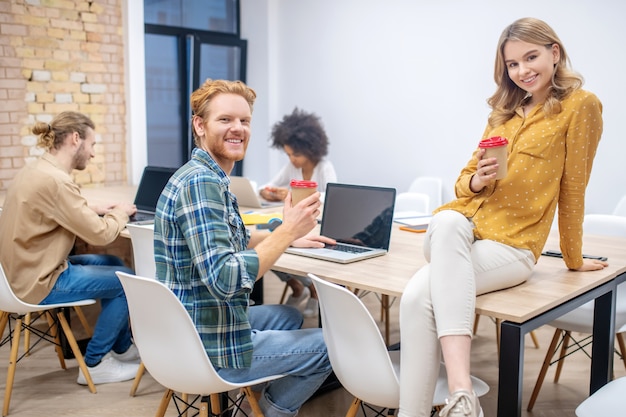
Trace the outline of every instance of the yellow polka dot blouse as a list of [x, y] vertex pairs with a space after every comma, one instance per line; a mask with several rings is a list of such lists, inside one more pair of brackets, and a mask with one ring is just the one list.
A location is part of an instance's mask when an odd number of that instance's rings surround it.
[[582, 266], [582, 227], [585, 203], [585, 190], [589, 180], [593, 161], [603, 128], [602, 113], [602, 104], [594, 94], [578, 89], [562, 101], [561, 113], [547, 117], [541, 105], [536, 105], [525, 118], [521, 107], [515, 116], [503, 125], [485, 130], [483, 137], [501, 136], [508, 138], [508, 173], [504, 179], [499, 180], [475, 194], [469, 188], [470, 180], [476, 169], [477, 160], [474, 156], [460, 173], [455, 186], [457, 199], [439, 208], [434, 212], [446, 209], [456, 210], [474, 221], [476, 238], [493, 240], [515, 247], [531, 250], [538, 260], [547, 239], [558, 203], [560, 244], [567, 267], [573, 269]]

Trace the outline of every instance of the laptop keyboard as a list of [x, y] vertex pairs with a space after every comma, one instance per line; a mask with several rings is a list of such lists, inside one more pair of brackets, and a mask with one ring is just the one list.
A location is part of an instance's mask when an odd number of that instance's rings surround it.
[[144, 221], [153, 220], [154, 218], [154, 213], [149, 213], [137, 211], [135, 214], [129, 217], [129, 221], [132, 222]]
[[371, 250], [370, 248], [354, 246], [344, 244], [340, 243], [335, 244], [337, 245], [326, 245], [325, 248], [333, 250], [336, 250], [349, 253], [361, 253], [366, 252]]

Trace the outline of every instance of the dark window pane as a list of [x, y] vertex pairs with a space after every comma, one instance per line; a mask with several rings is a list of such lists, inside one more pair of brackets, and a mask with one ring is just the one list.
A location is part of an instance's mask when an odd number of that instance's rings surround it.
[[144, 0], [144, 15], [145, 23], [166, 26], [170, 26], [220, 32], [232, 34], [238, 34], [237, 4], [237, 0]]
[[181, 110], [181, 76], [179, 67], [180, 59], [179, 50], [177, 38], [173, 36], [146, 34], [145, 38], [146, 60], [146, 96], [148, 151], [148, 161], [150, 165], [169, 167], [180, 167], [183, 163], [183, 152], [181, 148], [181, 133], [182, 129]]
[[240, 71], [241, 57], [241, 48], [236, 46], [223, 46], [211, 44], [201, 44], [200, 51], [200, 84], [207, 78], [218, 79], [239, 80], [241, 75]]

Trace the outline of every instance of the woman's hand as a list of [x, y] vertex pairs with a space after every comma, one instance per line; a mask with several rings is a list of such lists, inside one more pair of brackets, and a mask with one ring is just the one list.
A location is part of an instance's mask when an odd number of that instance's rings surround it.
[[264, 187], [260, 192], [261, 197], [268, 201], [282, 201], [286, 198], [288, 190], [287, 188], [273, 187]]
[[609, 266], [608, 262], [594, 259], [583, 259], [583, 265], [575, 270], [578, 271], [582, 272], [589, 271], [601, 270]]
[[473, 192], [478, 193], [485, 187], [494, 182], [497, 174], [498, 167], [497, 158], [484, 158], [485, 149], [478, 149], [477, 156], [478, 160], [476, 168], [476, 172], [472, 177], [470, 183], [470, 188]]

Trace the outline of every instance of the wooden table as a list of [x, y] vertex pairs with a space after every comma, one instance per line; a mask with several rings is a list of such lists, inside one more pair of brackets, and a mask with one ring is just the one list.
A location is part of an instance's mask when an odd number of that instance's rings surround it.
[[[540, 259], [531, 278], [519, 286], [476, 297], [476, 313], [502, 320], [501, 330], [498, 391], [498, 417], [521, 416], [524, 339], [524, 335], [591, 300], [596, 299], [590, 384], [590, 395], [611, 380], [613, 364], [615, 300], [616, 285], [626, 280], [626, 239], [609, 237], [586, 236], [584, 240], [584, 253], [607, 256], [610, 266], [602, 271], [580, 273], [567, 270], [561, 259], [544, 257]], [[422, 251], [424, 235], [401, 231], [394, 225], [389, 253], [383, 256], [345, 265], [288, 254], [281, 256], [272, 269], [298, 275], [305, 275], [310, 272], [330, 281], [353, 288], [375, 292], [387, 296], [401, 296], [408, 281], [420, 267], [426, 264]], [[136, 188], [131, 186], [85, 188], [81, 191], [91, 203], [118, 201], [133, 201]], [[558, 249], [558, 236], [552, 234], [545, 249]]]
[[[590, 395], [611, 379], [613, 359], [615, 301], [616, 285], [626, 280], [626, 239], [609, 237], [586, 236], [584, 240], [584, 253], [607, 256], [610, 266], [602, 271], [580, 273], [567, 270], [562, 259], [541, 257], [531, 278], [522, 285], [477, 297], [476, 313], [502, 320], [499, 361], [498, 402], [498, 416], [503, 417], [521, 416], [524, 340], [524, 335], [591, 300], [596, 299], [590, 385]], [[283, 254], [272, 269], [299, 275], [312, 273], [324, 279], [353, 288], [363, 289], [390, 296], [401, 296], [408, 281], [420, 267], [426, 264], [422, 251], [424, 235], [401, 231], [394, 225], [389, 253], [384, 256], [344, 265], [288, 254]], [[558, 249], [558, 235], [550, 235], [546, 249]]]

